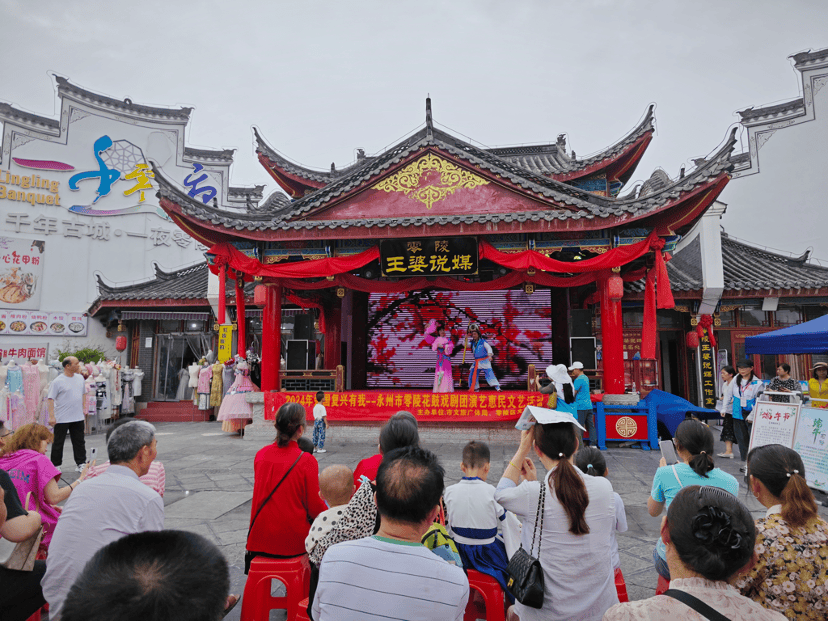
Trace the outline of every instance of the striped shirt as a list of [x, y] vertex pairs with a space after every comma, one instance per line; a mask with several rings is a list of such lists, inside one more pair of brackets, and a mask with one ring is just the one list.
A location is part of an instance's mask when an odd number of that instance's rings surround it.
[[[165, 469], [163, 465], [160, 461], [155, 460], [150, 465], [148, 473], [140, 477], [140, 481], [156, 491], [163, 498], [165, 491]], [[107, 461], [102, 464], [89, 467], [86, 478], [88, 479], [102, 475], [111, 465], [110, 461]]]
[[462, 569], [446, 562], [421, 544], [374, 536], [346, 542], [329, 547], [320, 566], [318, 587], [313, 602], [313, 619], [321, 620], [462, 620], [469, 596], [468, 580]]

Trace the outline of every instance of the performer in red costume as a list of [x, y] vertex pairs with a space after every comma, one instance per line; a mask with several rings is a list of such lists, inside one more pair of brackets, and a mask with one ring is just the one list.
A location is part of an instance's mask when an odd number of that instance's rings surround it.
[[452, 367], [450, 357], [454, 346], [452, 342], [446, 335], [445, 325], [432, 319], [427, 326], [424, 337], [427, 344], [431, 345], [432, 349], [437, 355], [433, 391], [435, 393], [448, 393], [454, 391], [452, 373]]

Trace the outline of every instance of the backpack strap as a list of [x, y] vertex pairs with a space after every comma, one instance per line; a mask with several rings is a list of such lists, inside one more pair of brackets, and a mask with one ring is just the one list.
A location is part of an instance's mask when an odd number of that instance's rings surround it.
[[728, 621], [731, 620], [699, 599], [684, 591], [675, 589], [667, 589], [663, 594], [681, 602], [697, 612], [709, 620], [714, 621]]

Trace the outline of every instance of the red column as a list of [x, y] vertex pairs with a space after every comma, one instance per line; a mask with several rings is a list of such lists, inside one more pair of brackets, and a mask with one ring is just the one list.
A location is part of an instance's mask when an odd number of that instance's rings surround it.
[[219, 282], [218, 305], [218, 324], [221, 325], [225, 323], [226, 317], [226, 263], [222, 263], [219, 267], [219, 271], [218, 278]]
[[611, 300], [608, 291], [608, 280], [605, 278], [600, 281], [600, 291], [602, 342], [602, 354], [604, 378], [604, 391], [608, 394], [621, 394], [625, 392], [624, 375], [622, 307], [621, 300]]
[[243, 281], [240, 275], [236, 280], [235, 297], [236, 295], [236, 311], [238, 328], [237, 339], [237, 347], [238, 355], [242, 357], [246, 357], [246, 317]]
[[341, 299], [338, 299], [338, 304], [332, 307], [328, 306], [324, 306], [323, 311], [325, 315], [325, 325], [326, 329], [325, 338], [325, 345], [324, 368], [328, 370], [335, 370], [336, 366], [340, 364], [341, 344]]
[[281, 335], [281, 319], [282, 286], [279, 284], [266, 286], [266, 297], [262, 320], [262, 391], [266, 392], [279, 389], [280, 381]]

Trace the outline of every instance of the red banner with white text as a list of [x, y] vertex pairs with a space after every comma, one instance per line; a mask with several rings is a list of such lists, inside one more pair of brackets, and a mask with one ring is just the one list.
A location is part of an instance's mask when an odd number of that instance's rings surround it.
[[[436, 394], [426, 391], [351, 391], [340, 393], [327, 393], [324, 402], [329, 420], [346, 422], [365, 421], [384, 421], [400, 410], [410, 411], [419, 421], [450, 422], [481, 422], [516, 421], [527, 405], [544, 406], [548, 400], [548, 396], [524, 391], [511, 391], [476, 393], [461, 392]], [[315, 402], [315, 392], [282, 392], [278, 393], [265, 393], [265, 419], [274, 420], [279, 407], [286, 402], [298, 402], [305, 407], [308, 420], [312, 419], [312, 412]]]

